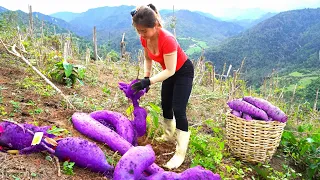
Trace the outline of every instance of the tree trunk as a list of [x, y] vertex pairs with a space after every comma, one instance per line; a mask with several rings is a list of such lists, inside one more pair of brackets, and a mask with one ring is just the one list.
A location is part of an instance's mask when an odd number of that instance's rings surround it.
[[125, 43], [124, 39], [125, 37], [125, 33], [123, 33], [122, 38], [120, 45], [121, 58], [124, 58], [125, 56], [125, 51], [126, 51], [125, 47]]
[[72, 45], [72, 35], [70, 31], [69, 32], [68, 47], [68, 57], [69, 55], [72, 59], [73, 58]]
[[86, 65], [89, 64], [90, 60], [90, 50], [87, 46], [86, 53]]
[[213, 66], [213, 73], [212, 71], [213, 75], [213, 79], [212, 84], [213, 91], [215, 91], [215, 78], [216, 80], [215, 73], [215, 66]]
[[230, 63], [229, 68], [226, 75], [226, 79], [227, 79], [230, 73], [232, 66]]
[[173, 34], [175, 38], [176, 36], [176, 18], [174, 12], [174, 5], [173, 8], [173, 22], [171, 23], [175, 24], [173, 26]]
[[30, 36], [33, 37], [33, 21], [32, 10], [32, 6], [31, 5], [27, 6], [29, 7], [29, 26]]
[[318, 87], [316, 94], [316, 96], [313, 108], [314, 112], [317, 108], [317, 103], [319, 91], [319, 89]]
[[94, 56], [95, 60], [98, 60], [97, 45], [96, 29], [96, 26], [94, 26], [93, 32], [93, 36], [94, 50]]

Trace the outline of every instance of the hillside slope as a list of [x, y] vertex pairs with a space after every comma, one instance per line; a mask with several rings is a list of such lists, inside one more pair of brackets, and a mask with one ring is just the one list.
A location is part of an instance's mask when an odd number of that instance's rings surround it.
[[249, 81], [254, 83], [261, 82], [262, 78], [271, 73], [272, 69], [274, 69], [279, 72], [288, 71], [297, 68], [319, 68], [319, 63], [315, 63], [319, 60], [318, 54], [320, 45], [320, 33], [319, 29], [320, 25], [320, 8], [316, 9], [311, 9], [295, 10], [281, 13], [268, 19], [248, 30], [238, 35], [227, 40], [227, 41], [217, 48], [213, 48], [206, 52], [205, 56], [221, 69], [225, 61], [228, 64], [239, 65], [244, 57], [246, 57], [246, 62], [245, 67], [247, 71], [247, 77]]

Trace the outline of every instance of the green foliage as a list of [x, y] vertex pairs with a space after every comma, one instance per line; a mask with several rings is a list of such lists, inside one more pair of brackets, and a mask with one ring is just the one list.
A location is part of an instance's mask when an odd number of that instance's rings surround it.
[[320, 25], [319, 21], [320, 17], [320, 8], [316, 9], [306, 9], [289, 11], [278, 14], [262, 22], [250, 29], [225, 41], [222, 45], [206, 50], [205, 57], [210, 60], [216, 65], [218, 74], [220, 74], [224, 63], [231, 64], [234, 66], [239, 66], [243, 58], [247, 57], [245, 63], [246, 77], [249, 85], [260, 85], [264, 77], [271, 73], [273, 69], [279, 72], [290, 72], [305, 68], [311, 70], [319, 69], [319, 58], [318, 54], [320, 45]]
[[34, 77], [27, 77], [23, 79], [21, 83], [20, 81], [19, 84], [22, 88], [27, 89], [33, 90], [37, 93], [43, 96], [47, 97], [52, 95], [56, 93], [55, 92], [53, 88], [49, 85], [43, 83], [38, 79]]
[[16, 102], [12, 100], [8, 101], [11, 103], [13, 107], [13, 111], [16, 112], [20, 112], [20, 103], [18, 102]]
[[82, 85], [83, 85], [83, 81], [85, 74], [85, 69], [83, 66], [79, 65], [74, 65], [69, 63], [65, 61], [61, 61], [57, 63], [56, 63], [50, 74], [53, 79], [60, 83], [64, 83], [65, 84], [69, 87], [73, 87], [77, 81]]
[[290, 72], [289, 76], [298, 77], [304, 76], [302, 75], [304, 74], [296, 71], [291, 73]]
[[309, 178], [314, 178], [316, 179], [320, 177], [320, 170], [319, 172], [320, 166], [320, 129], [313, 130], [313, 126], [310, 124], [306, 124], [308, 125], [303, 125], [298, 127], [298, 132], [284, 131], [280, 144], [283, 151], [287, 156], [293, 159], [295, 163], [299, 168], [303, 170], [305, 176]]
[[67, 174], [68, 175], [74, 175], [73, 168], [75, 164], [75, 162], [73, 162], [65, 161], [63, 164], [63, 173]]
[[48, 131], [47, 129], [47, 133], [50, 134], [54, 134], [56, 136], [60, 136], [64, 135], [69, 134], [69, 131], [67, 129], [61, 128], [54, 126], [52, 126]]
[[11, 39], [17, 36], [17, 31], [15, 28], [17, 27], [18, 21], [18, 14], [17, 12], [13, 12], [9, 11], [0, 14], [0, 38], [9, 39]]
[[205, 49], [209, 48], [206, 42], [204, 41], [199, 40], [192, 38], [178, 38], [178, 41], [180, 45], [184, 50], [189, 57], [194, 58], [196, 57], [193, 55], [197, 55], [199, 54]]
[[36, 177], [38, 175], [36, 173], [32, 172], [31, 175], [32, 177]]
[[[215, 136], [214, 136], [207, 134], [201, 134], [200, 131], [202, 127], [201, 126], [197, 128], [190, 128], [191, 132], [190, 140], [189, 151], [190, 152], [192, 161], [191, 164], [192, 167], [198, 165], [200, 165], [215, 172], [217, 167], [218, 167], [222, 160], [223, 156], [223, 151], [225, 147], [225, 141], [224, 141], [222, 136], [220, 136], [222, 131], [219, 127], [211, 126], [212, 131], [214, 132]], [[207, 123], [213, 122], [212, 121], [212, 120], [208, 120]]]
[[253, 168], [258, 175], [264, 179], [271, 180], [277, 180], [282, 179], [280, 180], [296, 179], [301, 177], [303, 175], [300, 173], [298, 173], [293, 169], [287, 165], [283, 164], [282, 165], [282, 171], [278, 171], [273, 168], [268, 164], [263, 164], [259, 163], [257, 166], [253, 166]]
[[146, 118], [148, 130], [148, 137], [152, 137], [153, 138], [158, 133], [159, 129], [159, 119], [161, 112], [161, 108], [157, 105], [153, 103], [149, 103], [146, 108], [147, 108], [148, 112], [147, 119]]
[[109, 59], [114, 62], [121, 60], [120, 59], [119, 55], [116, 51], [112, 50], [107, 54], [107, 59]]
[[15, 180], [22, 180], [20, 178], [14, 175], [12, 175], [12, 178]]
[[[309, 101], [308, 102], [312, 103], [312, 106], [315, 101], [317, 89], [318, 90], [320, 91], [320, 77], [316, 78], [318, 79], [311, 80], [311, 82], [306, 88], [304, 92], [305, 95], [305, 99]], [[317, 109], [320, 110], [320, 102], [318, 101], [320, 101], [318, 98]], [[320, 94], [318, 97], [319, 98]]]
[[107, 161], [110, 165], [115, 167], [121, 158], [122, 156], [117, 152], [116, 152], [111, 156], [110, 156], [106, 154], [105, 154]]
[[102, 89], [103, 93], [107, 96], [110, 96], [111, 92], [111, 90], [108, 86], [107, 84], [103, 86]]
[[29, 110], [29, 114], [32, 115], [41, 114], [43, 111], [43, 109], [39, 108], [37, 108], [33, 110]]
[[[308, 103], [310, 108], [313, 108], [316, 96], [316, 93], [319, 88], [320, 91], [320, 78], [318, 74], [317, 74], [311, 73], [313, 74], [304, 74], [304, 76], [300, 76], [298, 77], [296, 76], [291, 78], [287, 77], [281, 77], [280, 81], [282, 84], [282, 86], [288, 85], [284, 92], [284, 96], [287, 100], [292, 98], [293, 91], [295, 88], [295, 84], [296, 82], [297, 86], [295, 94], [295, 102], [299, 103], [303, 103], [307, 102]], [[317, 109], [320, 109], [320, 103], [318, 103], [317, 104]], [[318, 101], [319, 102], [319, 98]]]

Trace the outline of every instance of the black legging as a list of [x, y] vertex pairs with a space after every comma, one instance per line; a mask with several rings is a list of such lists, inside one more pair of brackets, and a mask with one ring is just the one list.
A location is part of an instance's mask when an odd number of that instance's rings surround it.
[[172, 76], [167, 79], [162, 83], [161, 98], [161, 102], [163, 113], [163, 117], [167, 119], [173, 119], [173, 113], [176, 120], [176, 128], [184, 131], [188, 131], [188, 121], [186, 115], [186, 107], [191, 93], [194, 74], [194, 68], [192, 62], [188, 59], [181, 68]]

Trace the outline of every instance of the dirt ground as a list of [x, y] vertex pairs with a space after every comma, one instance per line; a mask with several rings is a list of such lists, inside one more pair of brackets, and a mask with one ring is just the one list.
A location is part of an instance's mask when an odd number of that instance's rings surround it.
[[[21, 63], [11, 64], [0, 58], [0, 77], [1, 99], [0, 104], [3, 109], [0, 109], [1, 119], [6, 119], [10, 118], [19, 123], [32, 123], [36, 122], [39, 126], [46, 125], [56, 126], [67, 129], [73, 137], [81, 137], [92, 141], [75, 130], [72, 126], [70, 119], [75, 110], [70, 109], [61, 103], [62, 98], [58, 95], [48, 96], [47, 97], [39, 95], [33, 88], [24, 88], [19, 83], [23, 79], [31, 75], [32, 72], [28, 72], [25, 68], [21, 67]], [[55, 159], [50, 160], [46, 159], [47, 153], [41, 153], [26, 155], [13, 155], [1, 152], [0, 153], [0, 180], [9, 179], [69, 179], [82, 180], [95, 179], [107, 179], [102, 175], [82, 168], [74, 167], [74, 175], [72, 176], [66, 175], [62, 173], [62, 162], [57, 163]], [[151, 144], [156, 154], [156, 159], [155, 163], [160, 166], [166, 163], [173, 155], [175, 148], [175, 144], [171, 142], [164, 143], [152, 142], [144, 137], [140, 137], [138, 141], [139, 145]], [[101, 95], [95, 87], [79, 89], [72, 89], [57, 85], [66, 95], [72, 96], [76, 93], [81, 93], [91, 97], [97, 97]], [[187, 157], [183, 165], [174, 171], [177, 172], [181, 172], [188, 168], [190, 164], [190, 159]], [[97, 143], [102, 149], [104, 151], [111, 155], [114, 153], [107, 147]], [[13, 105], [12, 101], [20, 103], [18, 112]], [[35, 110], [35, 108], [44, 110], [37, 114], [29, 113]], [[34, 102], [37, 106], [31, 106], [29, 102]], [[86, 112], [85, 108], [81, 111]], [[6, 114], [2, 113], [1, 112], [6, 112]], [[123, 107], [123, 110], [127, 107]]]
[[[92, 111], [86, 106], [74, 110], [63, 104], [63, 98], [59, 95], [48, 95], [50, 96], [39, 95], [44, 92], [37, 92], [37, 89], [46, 88], [45, 86], [36, 88], [40, 84], [29, 81], [28, 85], [21, 84], [22, 80], [29, 77], [38, 77], [33, 72], [25, 68], [23, 64], [19, 60], [15, 61], [10, 61], [0, 58], [0, 119], [12, 119], [17, 122], [22, 123], [36, 123], [40, 126], [46, 125], [55, 126], [67, 129], [69, 132], [69, 136], [78, 137], [93, 141], [84, 136], [74, 129], [70, 120], [72, 115], [77, 111], [88, 112]], [[13, 155], [0, 152], [0, 180], [5, 179], [73, 179], [77, 180], [100, 179], [108, 179], [101, 174], [92, 172], [86, 169], [74, 167], [74, 176], [66, 175], [61, 172], [63, 167], [62, 162], [58, 162], [54, 159], [50, 160], [47, 159], [48, 153], [41, 153], [26, 155]], [[104, 69], [98, 76], [97, 83], [107, 84], [112, 89], [109, 98], [105, 96], [100, 87], [95, 86], [88, 83], [85, 87], [72, 89], [65, 86], [56, 84], [67, 97], [87, 97], [79, 100], [79, 103], [86, 104], [92, 99], [107, 99], [118, 98], [122, 92], [118, 89], [117, 84], [120, 80], [129, 82], [129, 78], [122, 75], [115, 77], [108, 71], [111, 69]], [[151, 144], [156, 155], [156, 159], [155, 163], [160, 166], [166, 163], [173, 155], [175, 148], [174, 142], [160, 143], [144, 137], [138, 139], [138, 145]], [[187, 114], [190, 118], [190, 124], [199, 117], [202, 119], [212, 118], [212, 112], [215, 112], [214, 106], [201, 101], [201, 99], [193, 98], [192, 105], [194, 106], [188, 108]], [[113, 102], [105, 103], [106, 109], [123, 113], [125, 114], [126, 110], [131, 103], [125, 100], [124, 105], [114, 105]], [[270, 163], [274, 169], [281, 171], [283, 162], [281, 158], [274, 157]], [[172, 171], [181, 172], [189, 168], [192, 160], [188, 156], [181, 167]], [[104, 145], [97, 143], [104, 152], [109, 156], [120, 158], [122, 156], [117, 155]], [[212, 129], [204, 125], [202, 130], [204, 133], [213, 134]], [[160, 95], [152, 91], [148, 93], [149, 98], [155, 98]], [[35, 78], [35, 82], [41, 81], [45, 85], [44, 81], [39, 78]], [[19, 103], [18, 109], [14, 105], [14, 101]], [[36, 109], [41, 109], [42, 111], [34, 113]], [[256, 174], [253, 171], [248, 177]], [[31, 101], [35, 105], [29, 105]], [[223, 101], [219, 106], [223, 106]], [[223, 163], [228, 164], [228, 162]]]

